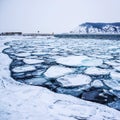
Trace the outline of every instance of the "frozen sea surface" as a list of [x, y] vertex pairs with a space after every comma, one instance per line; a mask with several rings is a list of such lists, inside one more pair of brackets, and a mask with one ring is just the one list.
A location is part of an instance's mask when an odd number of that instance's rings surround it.
[[[9, 37], [7, 38], [1, 37], [1, 43], [0, 50], [7, 54], [5, 56], [1, 51], [0, 58], [1, 62], [0, 64], [1, 68], [0, 91], [0, 108], [0, 118], [5, 119], [13, 120], [17, 119], [30, 120], [34, 119], [37, 120], [40, 118], [46, 120], [76, 120], [80, 119], [97, 120], [95, 119], [104, 120], [120, 120], [119, 112], [113, 109], [103, 105], [104, 104], [114, 108], [120, 110], [119, 99], [120, 94], [120, 90], [119, 77], [119, 63], [120, 57], [119, 55], [120, 41], [104, 40], [87, 39], [83, 40], [77, 39], [61, 39], [55, 38], [51, 39], [43, 38], [39, 38], [15, 37], [16, 38]], [[8, 54], [12, 61], [7, 57]], [[103, 103], [98, 105], [96, 102]], [[27, 84], [33, 85], [34, 86], [25, 85]], [[64, 94], [69, 94], [73, 96], [71, 96]], [[10, 66], [10, 72], [9, 69], [9, 64]], [[9, 76], [11, 73], [11, 77]], [[50, 89], [51, 91], [47, 90]]]
[[[17, 40], [4, 43], [9, 47], [4, 49], [4, 53], [8, 54], [11, 59], [13, 60], [10, 66], [11, 75], [15, 80], [32, 85], [42, 86], [47, 88], [55, 92], [72, 95], [86, 100], [94, 101], [100, 103], [107, 104], [114, 101], [119, 98], [113, 94], [108, 91], [112, 89], [119, 91], [120, 86], [119, 82], [120, 80], [119, 75], [120, 61], [119, 63], [120, 57], [120, 41], [114, 40], [107, 40], [101, 39], [103, 40], [91, 39], [62, 39], [56, 38], [48, 39], [46, 37], [42, 38]], [[92, 95], [90, 100], [87, 96], [88, 93]]]

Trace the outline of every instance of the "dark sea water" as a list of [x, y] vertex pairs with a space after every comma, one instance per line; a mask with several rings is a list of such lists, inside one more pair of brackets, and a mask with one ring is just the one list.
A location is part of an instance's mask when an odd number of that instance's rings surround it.
[[47, 88], [55, 92], [63, 94], [69, 94], [76, 97], [91, 101], [96, 102], [107, 105], [116, 109], [120, 110], [120, 40], [116, 40], [113, 36], [110, 40], [105, 38], [99, 39], [94, 39], [86, 38], [88, 39], [80, 38], [76, 39], [72, 38], [51, 38], [45, 37], [37, 38], [27, 38], [25, 37], [22, 41], [20, 39], [5, 43], [8, 47], [3, 52], [9, 55], [12, 60], [10, 67], [11, 75], [15, 80], [23, 83], [38, 86], [42, 86]]

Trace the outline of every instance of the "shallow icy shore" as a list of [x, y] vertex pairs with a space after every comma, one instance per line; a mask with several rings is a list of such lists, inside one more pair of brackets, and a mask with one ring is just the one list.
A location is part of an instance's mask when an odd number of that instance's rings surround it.
[[10, 76], [9, 65], [11, 61], [7, 55], [2, 53], [2, 50], [8, 47], [3, 44], [6, 42], [11, 40], [9, 39], [15, 39], [13, 38], [1, 38], [0, 47], [0, 119], [3, 120], [98, 120], [96, 119], [103, 120], [119, 120], [120, 116], [120, 112], [116, 110], [103, 105], [78, 99], [69, 95], [66, 95], [54, 93], [45, 88], [42, 87], [32, 86], [16, 82]]

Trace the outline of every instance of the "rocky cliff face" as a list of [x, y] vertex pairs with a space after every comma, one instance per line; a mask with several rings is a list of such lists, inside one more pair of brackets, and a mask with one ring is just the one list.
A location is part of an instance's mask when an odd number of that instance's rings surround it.
[[91, 33], [92, 34], [100, 34], [98, 33], [102, 34], [107, 33], [108, 34], [112, 34], [110, 33], [114, 34], [115, 32], [115, 34], [120, 33], [120, 22], [114, 23], [91, 23], [88, 22], [84, 23], [80, 25], [76, 28], [74, 30], [70, 31], [70, 33], [81, 34]]

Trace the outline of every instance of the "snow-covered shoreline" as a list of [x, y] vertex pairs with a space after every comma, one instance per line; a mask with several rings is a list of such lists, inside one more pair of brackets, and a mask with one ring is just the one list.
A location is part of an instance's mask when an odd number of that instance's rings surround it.
[[69, 95], [66, 95], [54, 93], [45, 88], [42, 87], [32, 86], [16, 82], [10, 76], [9, 65], [11, 62], [10, 58], [5, 54], [2, 53], [3, 48], [4, 49], [8, 47], [3, 44], [13, 38], [2, 38], [2, 40], [0, 40], [0, 116], [1, 120], [52, 120], [77, 120], [79, 119], [84, 120], [82, 119], [91, 120], [98, 120], [96, 119], [103, 120], [119, 120], [120, 116], [120, 112], [116, 110], [103, 105], [86, 101], [79, 99], [76, 98]]

